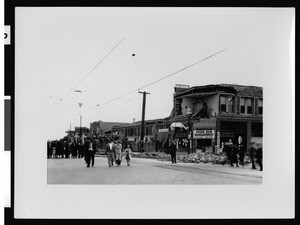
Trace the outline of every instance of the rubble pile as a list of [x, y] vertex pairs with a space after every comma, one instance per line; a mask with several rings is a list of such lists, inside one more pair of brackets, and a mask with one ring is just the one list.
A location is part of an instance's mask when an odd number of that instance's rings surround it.
[[178, 156], [178, 162], [189, 163], [205, 163], [220, 164], [224, 164], [227, 162], [227, 158], [226, 155], [222, 154], [208, 153], [193, 153], [195, 154], [186, 155], [182, 155]]
[[[229, 163], [226, 154], [223, 153], [219, 154], [208, 152], [201, 152], [199, 153], [188, 154], [180, 155], [182, 154], [177, 154], [177, 162], [186, 163], [205, 163], [220, 164], [224, 164]], [[141, 158], [145, 158], [156, 159], [160, 161], [171, 161], [171, 157], [170, 154], [163, 153], [159, 152], [155, 153], [132, 153], [132, 157]], [[247, 164], [251, 163], [250, 157], [246, 155], [244, 159], [244, 163]]]
[[162, 156], [159, 155], [163, 153], [139, 153], [133, 152], [132, 155], [132, 157], [141, 158], [145, 158], [158, 159]]

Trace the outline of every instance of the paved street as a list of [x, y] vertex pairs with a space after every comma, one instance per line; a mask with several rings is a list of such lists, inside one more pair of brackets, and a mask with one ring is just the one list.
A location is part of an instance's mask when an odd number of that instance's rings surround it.
[[48, 184], [121, 184], [125, 185], [132, 184], [155, 184], [159, 185], [172, 184], [249, 184], [262, 184], [262, 171], [256, 170], [252, 170], [250, 166], [240, 167], [231, 167], [227, 165], [224, 166], [220, 165], [183, 163], [171, 164], [171, 162], [158, 161], [154, 159], [132, 158], [131, 162], [131, 166], [127, 166], [124, 159], [121, 166], [108, 167], [107, 159], [104, 155], [99, 157], [95, 157], [95, 166], [87, 168], [83, 158], [67, 159], [48, 159], [48, 176], [47, 178]]

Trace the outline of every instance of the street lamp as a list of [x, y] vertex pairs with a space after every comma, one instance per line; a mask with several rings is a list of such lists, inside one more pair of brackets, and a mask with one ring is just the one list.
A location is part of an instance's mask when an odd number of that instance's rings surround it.
[[189, 143], [188, 154], [192, 153], [193, 151], [193, 131], [191, 122], [191, 118], [193, 113], [191, 109], [189, 107], [187, 110], [188, 119], [189, 131], [188, 140], [189, 138]]
[[[79, 133], [80, 137], [81, 143], [83, 142], [82, 137], [82, 123], [81, 125], [82, 121], [82, 116], [80, 113], [80, 131], [79, 129], [80, 135]], [[83, 103], [77, 103], [79, 104], [79, 108], [81, 108]]]

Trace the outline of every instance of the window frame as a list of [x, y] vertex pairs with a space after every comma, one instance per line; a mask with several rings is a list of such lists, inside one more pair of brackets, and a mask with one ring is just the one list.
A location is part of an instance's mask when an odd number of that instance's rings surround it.
[[[232, 95], [220, 95], [220, 113], [231, 113], [229, 114], [235, 113], [235, 107], [236, 101], [236, 97]], [[229, 99], [232, 99], [232, 104], [229, 103]], [[225, 100], [225, 104], [223, 103]], [[225, 112], [224, 110], [225, 108]]]
[[[240, 110], [240, 114], [247, 115], [253, 115], [254, 113], [254, 97], [240, 97], [240, 104], [239, 106]], [[249, 113], [250, 110], [248, 109], [251, 109], [251, 113]], [[249, 100], [251, 104], [249, 106]]]
[[[259, 98], [258, 101], [258, 109], [257, 114], [259, 115], [263, 115], [263, 99]], [[261, 101], [261, 105], [260, 107], [260, 103]]]
[[[227, 113], [226, 98], [226, 96], [220, 96], [220, 108], [221, 114], [223, 112]], [[223, 109], [225, 105], [225, 112]], [[225, 101], [222, 101], [223, 100]]]

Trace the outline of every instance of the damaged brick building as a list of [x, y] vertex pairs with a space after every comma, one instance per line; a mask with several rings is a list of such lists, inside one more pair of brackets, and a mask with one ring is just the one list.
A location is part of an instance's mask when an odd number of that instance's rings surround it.
[[[170, 117], [154, 120], [145, 121], [145, 126], [144, 151], [159, 151], [168, 146], [168, 140], [176, 140], [180, 151], [197, 152], [195, 151], [214, 152], [220, 152], [226, 144], [231, 140], [234, 144], [238, 144], [246, 150], [250, 147], [250, 142], [254, 142], [262, 144], [263, 130], [263, 88], [255, 86], [248, 86], [232, 84], [220, 84], [216, 85], [210, 85], [190, 87], [186, 85], [176, 85], [174, 89], [173, 100], [173, 108]], [[123, 126], [114, 127], [113, 132], [131, 144], [134, 151], [138, 151], [139, 147], [140, 139], [139, 139], [141, 123], [137, 122]]]

